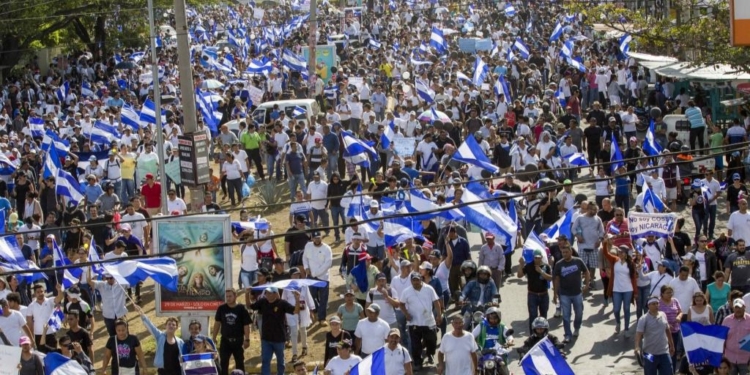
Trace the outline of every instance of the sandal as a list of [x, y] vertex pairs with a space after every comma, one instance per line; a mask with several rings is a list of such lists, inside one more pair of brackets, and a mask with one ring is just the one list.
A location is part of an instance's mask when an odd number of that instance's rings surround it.
[[301, 352], [300, 357], [305, 357], [307, 354], [307, 349], [308, 348], [304, 347]]

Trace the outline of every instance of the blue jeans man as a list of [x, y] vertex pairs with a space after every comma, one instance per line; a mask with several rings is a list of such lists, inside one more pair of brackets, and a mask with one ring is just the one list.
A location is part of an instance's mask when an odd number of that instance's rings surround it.
[[306, 191], [306, 189], [304, 173], [299, 173], [297, 174], [293, 174], [289, 176], [289, 181], [288, 181], [290, 189], [290, 193], [293, 200], [298, 186], [303, 195]]
[[[329, 286], [327, 285], [324, 287], [309, 287], [312, 297], [316, 304], [317, 308], [318, 321], [322, 322], [326, 322], [326, 315], [329, 296]], [[282, 344], [282, 351], [283, 349], [283, 342]]]
[[647, 357], [644, 352], [643, 367], [644, 365], [644, 375], [669, 375], [673, 374], [673, 369], [671, 358], [669, 354], [649, 355]]
[[341, 224], [344, 225], [346, 224], [346, 214], [343, 207], [339, 206], [340, 207], [330, 207], [330, 212], [332, 219], [334, 228], [335, 226], [334, 232], [336, 241], [340, 241], [339, 219], [341, 220]]
[[135, 179], [127, 179], [123, 178], [121, 181], [121, 189], [119, 197], [124, 206], [126, 204], [130, 201], [130, 198], [134, 196], [135, 192]]
[[[319, 209], [314, 209], [312, 210], [313, 218], [313, 228], [317, 228], [318, 219], [320, 219], [322, 226], [322, 227], [326, 228], [329, 227], [329, 214], [327, 210], [325, 209], [317, 210]], [[326, 230], [326, 235], [328, 235], [330, 230]]]
[[261, 340], [261, 361], [262, 359], [261, 372], [262, 375], [271, 375], [271, 371], [270, 368], [272, 358], [275, 354], [277, 363], [277, 375], [284, 375], [285, 373], [284, 342], [272, 342], [265, 340]]
[[562, 309], [564, 333], [565, 339], [569, 340], [573, 334], [571, 330], [571, 315], [574, 311], [575, 315], [573, 325], [576, 335], [576, 336], [582, 324], [583, 304], [583, 298], [582, 294], [572, 296], [562, 295], [559, 296], [561, 309]]
[[550, 302], [548, 292], [540, 294], [541, 293], [528, 292], [527, 304], [529, 315], [529, 332], [533, 332], [532, 327], [532, 323], [534, 319], [540, 316], [546, 319], [547, 317]]
[[338, 171], [338, 158], [339, 153], [338, 151], [334, 151], [333, 153], [328, 155], [327, 157], [328, 163], [326, 168], [326, 172], [327, 180], [330, 181], [333, 173], [334, 172]]

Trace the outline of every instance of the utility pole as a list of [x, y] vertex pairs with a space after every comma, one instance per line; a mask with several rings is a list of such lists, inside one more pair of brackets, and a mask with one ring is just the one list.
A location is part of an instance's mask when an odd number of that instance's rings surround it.
[[[197, 121], [195, 95], [195, 90], [193, 80], [192, 67], [190, 61], [190, 51], [188, 37], [188, 30], [186, 16], [186, 9], [185, 0], [174, 0], [174, 11], [178, 59], [179, 83], [182, 97], [184, 128], [184, 133], [187, 134], [197, 132]], [[203, 201], [203, 187], [197, 184], [190, 187], [190, 191], [192, 211], [198, 211]], [[208, 163], [211, 161], [207, 160], [204, 162]], [[179, 153], [182, 155], [182, 148]], [[197, 170], [194, 171], [197, 177]]]
[[159, 162], [159, 174], [161, 187], [161, 201], [160, 212], [165, 215], [167, 214], [167, 197], [166, 184], [167, 179], [165, 169], [166, 158], [164, 155], [164, 135], [162, 130], [161, 105], [161, 100], [160, 85], [158, 73], [158, 63], [156, 41], [156, 35], [153, 0], [148, 0], [149, 23], [150, 31], [150, 37], [152, 76], [153, 91], [155, 111], [155, 119], [157, 150]]
[[309, 31], [308, 76], [309, 76], [308, 83], [308, 90], [309, 88], [308, 98], [315, 98], [315, 84], [316, 78], [315, 74], [316, 70], [316, 53], [317, 37], [316, 39], [317, 31], [317, 0], [310, 0], [310, 6]]

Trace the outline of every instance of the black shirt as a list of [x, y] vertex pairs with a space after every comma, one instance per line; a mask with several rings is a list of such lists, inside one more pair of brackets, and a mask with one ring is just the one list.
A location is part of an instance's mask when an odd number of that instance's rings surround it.
[[592, 150], [596, 151], [601, 149], [601, 145], [602, 131], [601, 127], [597, 125], [598, 126], [588, 126], [583, 132], [586, 139], [587, 147]]
[[262, 320], [261, 340], [271, 342], [280, 342], [282, 343], [286, 341], [286, 314], [294, 314], [295, 307], [285, 300], [279, 299], [271, 303], [266, 299], [261, 299], [251, 305], [250, 308], [260, 312]]
[[[543, 278], [541, 274], [536, 271], [534, 263], [527, 263], [522, 270], [527, 277], [528, 283], [528, 291], [535, 293], [543, 293], [547, 291], [549, 285], [548, 281]], [[546, 274], [551, 274], [551, 270], [550, 266], [546, 264], [542, 264], [540, 267]]]
[[554, 197], [547, 207], [542, 213], [542, 220], [543, 224], [554, 224], [558, 220], [560, 216], [559, 211], [559, 201]]
[[216, 311], [215, 320], [221, 323], [221, 334], [223, 338], [242, 339], [244, 338], [244, 327], [250, 325], [250, 316], [244, 305], [240, 304], [237, 304], [233, 307], [229, 307], [229, 305], [225, 303], [220, 306]]
[[607, 211], [603, 209], [600, 209], [597, 213], [597, 215], [601, 220], [604, 224], [614, 219], [614, 209]]
[[84, 353], [88, 355], [89, 351], [93, 344], [91, 339], [90, 334], [86, 329], [78, 327], [79, 329], [76, 333], [72, 329], [67, 331], [67, 335], [71, 338], [71, 342], [76, 342], [80, 344]]
[[439, 233], [435, 222], [430, 220], [430, 222], [427, 228], [423, 228], [422, 236], [427, 240], [431, 241], [434, 245], [438, 239]]
[[326, 332], [325, 351], [324, 364], [327, 364], [329, 360], [338, 355], [337, 350], [339, 343], [343, 340], [347, 340], [352, 341], [352, 338], [349, 332], [341, 330], [340, 334], [334, 337], [331, 332]]
[[221, 207], [217, 204], [212, 202], [211, 204], [205, 205], [205, 209], [207, 213], [221, 211]]
[[163, 352], [163, 361], [164, 365], [163, 369], [165, 373], [174, 374], [181, 374], [180, 354], [178, 344], [176, 340], [171, 344], [165, 339], [165, 344]]
[[290, 244], [289, 251], [291, 255], [294, 251], [303, 250], [306, 244], [311, 240], [309, 236], [304, 232], [300, 231], [295, 227], [290, 227], [285, 236], [284, 241]]
[[117, 355], [117, 358], [112, 358], [111, 362], [112, 372], [113, 375], [119, 375], [119, 367], [128, 368], [135, 368], [137, 364], [136, 348], [140, 347], [140, 341], [135, 335], [129, 335], [123, 340], [118, 340], [116, 335], [109, 338], [105, 347], [112, 353], [113, 357]]
[[88, 304], [84, 302], [79, 301], [77, 302], [70, 302], [65, 304], [63, 310], [65, 314], [75, 311], [79, 317], [79, 327], [88, 327], [88, 322], [92, 315], [92, 309]]
[[283, 271], [282, 273], [278, 273], [274, 270], [272, 273], [273, 280], [274, 282], [278, 281], [287, 280], [291, 278], [291, 276], [288, 271]]

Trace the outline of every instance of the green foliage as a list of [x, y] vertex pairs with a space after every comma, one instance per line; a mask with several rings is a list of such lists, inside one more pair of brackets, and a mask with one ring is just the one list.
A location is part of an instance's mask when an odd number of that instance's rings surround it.
[[275, 211], [283, 208], [279, 205], [288, 199], [289, 189], [287, 184], [277, 184], [272, 181], [260, 181], [253, 187], [258, 191], [259, 205], [265, 206], [270, 205], [278, 205], [278, 206], [262, 208], [262, 211], [270, 210], [271, 211]]
[[[708, 7], [698, 7], [695, 0], [670, 0], [671, 11], [668, 17], [665, 9], [659, 8], [656, 13], [651, 9], [640, 9], [636, 10], [620, 7], [612, 3], [594, 6], [580, 2], [572, 2], [567, 5], [569, 12], [579, 12], [587, 16], [589, 25], [602, 24], [610, 29], [630, 33], [633, 37], [630, 50], [661, 55], [668, 55], [700, 65], [728, 64], [739, 71], [750, 72], [750, 48], [730, 47], [729, 26], [729, 10], [727, 2], [716, 2]], [[622, 16], [627, 23], [619, 22]]]

